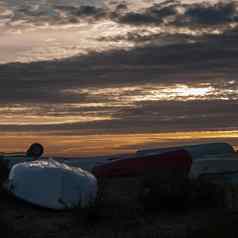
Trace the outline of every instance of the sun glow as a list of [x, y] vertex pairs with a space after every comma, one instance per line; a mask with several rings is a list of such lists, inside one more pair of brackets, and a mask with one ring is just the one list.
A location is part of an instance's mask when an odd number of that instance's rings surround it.
[[175, 88], [172, 88], [168, 90], [170, 93], [178, 96], [185, 97], [194, 97], [198, 96], [203, 97], [210, 93], [214, 90], [214, 88], [210, 86], [200, 87], [192, 87], [185, 85], [175, 85]]
[[66, 124], [79, 123], [88, 122], [99, 121], [109, 120], [113, 119], [109, 116], [60, 116], [62, 117], [58, 116], [57, 117], [53, 116], [25, 116], [19, 117], [9, 116], [5, 116], [5, 120], [0, 120], [0, 125], [15, 125], [19, 126], [34, 125], [55, 125]]
[[188, 131], [160, 133], [150, 133], [114, 134], [92, 135], [66, 135], [56, 133], [58, 132], [44, 133], [40, 132], [36, 133], [8, 133], [0, 138], [1, 150], [9, 152], [25, 150], [32, 142], [37, 141], [44, 145], [47, 155], [52, 156], [57, 156], [61, 155], [66, 156], [88, 156], [123, 153], [134, 153], [136, 150], [148, 148], [155, 148], [181, 145], [208, 142], [221, 142], [223, 141], [230, 142], [237, 150], [238, 146], [238, 133], [237, 129], [232, 131]]
[[149, 101], [168, 101], [177, 100], [181, 101], [202, 100], [208, 100], [212, 97], [217, 97], [218, 100], [221, 95], [223, 96], [222, 92], [216, 93], [217, 89], [210, 84], [188, 85], [184, 84], [164, 85], [155, 85], [145, 84], [147, 85], [128, 86], [117, 88], [92, 88], [80, 89], [64, 90], [62, 93], [67, 95], [72, 94], [80, 95], [81, 94], [87, 97], [98, 97], [98, 99], [101, 97], [107, 98], [111, 103], [120, 101], [129, 104], [138, 102]]

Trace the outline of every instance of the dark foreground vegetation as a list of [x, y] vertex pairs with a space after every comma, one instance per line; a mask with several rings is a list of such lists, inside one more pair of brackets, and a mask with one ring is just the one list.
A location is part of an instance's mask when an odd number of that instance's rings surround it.
[[99, 187], [98, 200], [91, 207], [82, 209], [76, 208], [70, 211], [53, 211], [32, 206], [21, 201], [18, 201], [3, 191], [0, 194], [0, 221], [1, 237], [16, 237], [20, 238], [53, 237], [61, 238], [66, 237], [86, 237], [99, 238], [110, 237], [114, 238], [145, 237], [210, 237], [238, 237], [238, 215], [235, 208], [228, 210], [226, 191], [227, 189], [225, 185], [210, 183], [203, 179], [195, 181], [190, 181], [185, 178], [175, 174], [167, 176], [159, 177], [151, 174], [142, 178], [128, 178], [104, 179], [99, 181]]

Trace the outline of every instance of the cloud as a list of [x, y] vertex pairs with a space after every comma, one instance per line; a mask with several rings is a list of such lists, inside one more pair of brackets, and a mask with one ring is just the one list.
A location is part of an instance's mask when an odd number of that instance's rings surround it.
[[[0, 89], [0, 102], [43, 101], [76, 101], [85, 95], [71, 95], [66, 98], [61, 94], [61, 90], [103, 86], [111, 87], [123, 85], [140, 85], [145, 83], [149, 84], [205, 82], [214, 80], [218, 82], [222, 80], [236, 80], [238, 51], [237, 42], [238, 34], [236, 28], [232, 31], [228, 31], [224, 35], [210, 36], [206, 36], [196, 39], [191, 43], [186, 37], [181, 39], [181, 35], [175, 35], [170, 37], [171, 44], [165, 45], [143, 44], [130, 50], [113, 50], [105, 52], [93, 53], [84, 56], [74, 57], [68, 59], [55, 61], [38, 62], [27, 64], [16, 64], [0, 65], [0, 76], [4, 85]], [[164, 41], [169, 41], [165, 36]]]
[[[9, 19], [8, 24], [10, 24], [18, 21], [22, 21], [21, 24], [29, 23], [32, 24], [39, 25], [47, 23], [54, 24], [58, 24], [77, 23], [83, 18], [97, 19], [105, 15], [106, 8], [104, 4], [95, 3], [89, 2], [84, 3], [83, 1], [73, 1], [70, 3], [62, 1], [48, 1], [50, 2], [42, 1], [19, 1], [15, 2], [11, 1], [3, 1], [0, 11], [0, 18]], [[9, 14], [5, 13], [9, 12]]]
[[79, 8], [78, 15], [81, 16], [95, 16], [93, 17], [103, 16], [105, 15], [105, 11], [103, 9], [97, 8], [93, 6], [82, 6]]
[[177, 9], [178, 4], [177, 3], [169, 4], [162, 3], [160, 4], [156, 4], [151, 7], [148, 8], [141, 12], [127, 12], [126, 14], [119, 16], [119, 17], [118, 21], [122, 23], [133, 24], [137, 25], [144, 24], [159, 24], [163, 23], [166, 19], [167, 18], [172, 16], [172, 17], [176, 16], [178, 12]]
[[[110, 116], [112, 120], [102, 120], [91, 122], [63, 122], [59, 125], [48, 125], [0, 126], [4, 130], [52, 130], [66, 131], [70, 133], [141, 132], [154, 132], [170, 130], [194, 130], [224, 128], [237, 128], [236, 122], [237, 114], [234, 110], [237, 106], [238, 87], [237, 72], [238, 46], [237, 48], [238, 29], [235, 28], [219, 35], [205, 35], [188, 39], [180, 34], [170, 36], [171, 43], [163, 45], [155, 44], [143, 44], [130, 50], [113, 50], [55, 61], [38, 62], [26, 64], [12, 64], [0, 65], [0, 77], [2, 83], [0, 89], [0, 108], [5, 107], [6, 109], [2, 115], [11, 116], [7, 119], [18, 115], [20, 119], [23, 114], [40, 117], [65, 116], [79, 117]], [[170, 101], [156, 98], [156, 94], [161, 94], [157, 87], [163, 87], [163, 93], [171, 93], [170, 86], [185, 85], [194, 89], [207, 86], [213, 89], [210, 99], [199, 97], [199, 92], [197, 98], [184, 102], [178, 97]], [[10, 112], [13, 105], [19, 105], [29, 108], [19, 114]], [[181, 88], [171, 92], [183, 94]], [[165, 35], [163, 40], [169, 39]], [[133, 100], [129, 103], [128, 98]]]
[[[176, 131], [223, 130], [237, 129], [237, 121], [236, 119], [238, 115], [234, 110], [238, 105], [238, 101], [217, 101], [203, 102], [199, 101], [187, 102], [177, 102], [146, 102], [136, 109], [117, 110], [117, 116], [119, 117], [111, 120], [102, 120], [91, 122], [83, 122], [42, 125], [16, 125], [0, 125], [1, 131], [39, 131], [60, 131], [71, 134], [89, 134], [112, 133], [150, 133]], [[43, 106], [40, 106], [41, 113], [37, 115], [43, 117], [48, 115]], [[67, 108], [64, 108], [65, 116], [72, 115], [72, 111], [67, 111]], [[75, 112], [75, 116], [80, 115], [80, 111]]]
[[[56, 6], [56, 8], [59, 14], [65, 18], [68, 19], [78, 19], [79, 20], [86, 17], [88, 18], [95, 19], [101, 18], [106, 16], [106, 9], [90, 5], [83, 5], [78, 7], [66, 6]], [[72, 20], [71, 21], [72, 23]]]
[[216, 25], [229, 23], [238, 21], [238, 7], [237, 2], [232, 1], [234, 2], [221, 2], [214, 5], [209, 4], [207, 3], [199, 4], [195, 4], [190, 7], [186, 10], [184, 16], [185, 20], [185, 24], [186, 23], [194, 25]]
[[[110, 1], [106, 1], [98, 3], [90, 2], [81, 2], [83, 1], [69, 3], [63, 1], [59, 2], [55, 1], [49, 2], [41, 1], [33, 2], [21, 1], [10, 4], [11, 1], [5, 1], [5, 4], [2, 4], [1, 8], [0, 15], [3, 18], [11, 19], [12, 22], [22, 20], [34, 24], [38, 24], [48, 22], [53, 24], [77, 23], [81, 20], [92, 20], [105, 19], [115, 21], [119, 23], [133, 25], [168, 25], [192, 27], [208, 27], [230, 23], [237, 23], [238, 19], [237, 1], [204, 2], [196, 3], [192, 2], [189, 4], [182, 1], [166, 1], [157, 3], [153, 3], [153, 1], [147, 1], [151, 4], [147, 4], [143, 1], [137, 5], [141, 7], [135, 7], [128, 1], [122, 1], [117, 3]], [[10, 12], [12, 14], [6, 14], [6, 12]]]
[[119, 16], [118, 21], [122, 23], [137, 25], [157, 24], [162, 24], [179, 26], [194, 27], [194, 26], [201, 27], [208, 27], [216, 25], [222, 25], [224, 24], [238, 22], [238, 6], [236, 1], [228, 2], [222, 2], [214, 3], [206, 2], [189, 4], [185, 4], [176, 1], [172, 2], [168, 1], [157, 4], [155, 4], [151, 7], [145, 9], [141, 12], [127, 12], [126, 14]]

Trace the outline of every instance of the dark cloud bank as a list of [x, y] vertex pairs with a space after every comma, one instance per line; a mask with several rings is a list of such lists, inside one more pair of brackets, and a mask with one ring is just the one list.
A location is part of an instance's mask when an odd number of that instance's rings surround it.
[[3, 17], [9, 18], [13, 21], [20, 20], [24, 20], [30, 22], [39, 24], [40, 22], [63, 23], [67, 22], [72, 23], [87, 19], [93, 20], [108, 19], [121, 23], [134, 25], [159, 24], [170, 24], [178, 26], [203, 26], [224, 24], [229, 23], [233, 23], [238, 21], [238, 16], [237, 1], [225, 1], [217, 3], [209, 3], [209, 1], [201, 3], [185, 4], [181, 1], [175, 1], [165, 1], [137, 11], [133, 10], [123, 1], [113, 5], [107, 5], [95, 6], [91, 4], [89, 5], [73, 5], [63, 4], [59, 5], [55, 4], [44, 5], [40, 4], [33, 5], [27, 4], [15, 4], [14, 7], [10, 7], [13, 12], [11, 15], [4, 15]]
[[214, 4], [206, 2], [202, 3], [194, 4], [183, 4], [178, 1], [168, 1], [163, 3], [155, 5], [139, 13], [137, 12], [128, 12], [124, 14], [118, 16], [118, 21], [125, 23], [132, 24], [155, 24], [168, 23], [173, 24], [179, 26], [205, 26], [223, 24], [234, 22], [237, 22], [238, 19], [237, 2], [222, 2]]

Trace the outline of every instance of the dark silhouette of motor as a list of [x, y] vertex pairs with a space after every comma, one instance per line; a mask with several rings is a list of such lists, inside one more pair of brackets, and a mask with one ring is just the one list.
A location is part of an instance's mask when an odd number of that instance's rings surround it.
[[39, 157], [44, 153], [44, 149], [42, 145], [38, 143], [33, 143], [29, 148], [26, 153], [26, 156], [30, 157], [34, 157], [38, 158]]

